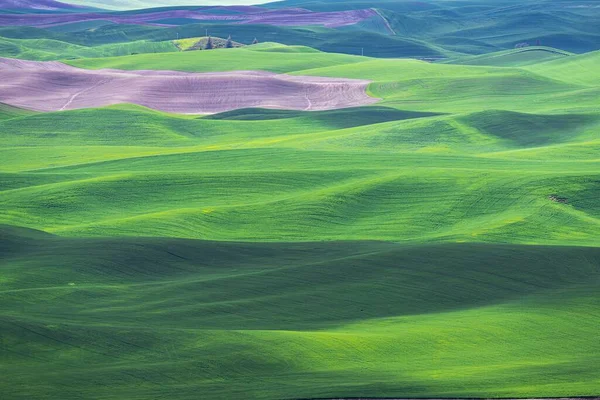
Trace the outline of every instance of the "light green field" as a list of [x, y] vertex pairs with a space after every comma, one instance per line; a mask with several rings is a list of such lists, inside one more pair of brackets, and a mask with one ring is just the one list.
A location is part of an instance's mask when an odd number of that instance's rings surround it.
[[111, 68], [130, 70], [142, 69], [175, 70], [197, 72], [231, 71], [238, 70], [267, 70], [285, 73], [320, 67], [328, 67], [356, 63], [366, 60], [362, 57], [340, 54], [331, 54], [317, 51], [307, 52], [286, 52], [275, 56], [265, 49], [281, 48], [281, 46], [263, 45], [232, 49], [223, 49], [219, 51], [199, 53], [200, 52], [182, 52], [165, 57], [160, 54], [143, 54], [121, 57], [112, 57], [97, 59], [70, 60], [66, 63], [77, 67], [94, 69]]
[[202, 39], [208, 40], [204, 37], [205, 38], [198, 37], [194, 37], [196, 38], [188, 38], [177, 40], [174, 41], [174, 42], [178, 48], [184, 51], [191, 49], [194, 46]]
[[591, 86], [597, 86], [600, 78], [600, 72], [597, 67], [597, 63], [600, 58], [600, 51], [596, 51], [569, 58], [566, 60], [558, 60], [540, 64], [529, 67], [531, 71], [551, 78], [580, 85]]
[[0, 359], [1, 389], [9, 399], [277, 399], [363, 397], [545, 397], [596, 395], [600, 389], [598, 327], [600, 323], [600, 88], [596, 70], [598, 52], [517, 67], [434, 64], [412, 60], [382, 60], [266, 45], [234, 49], [68, 61], [73, 65], [89, 68], [159, 69], [202, 71], [249, 69], [373, 80], [368, 92], [382, 100], [373, 106], [327, 112], [304, 112], [251, 109], [201, 117], [166, 114], [131, 105], [53, 113], [23, 113], [7, 106], [0, 110], [0, 254]]

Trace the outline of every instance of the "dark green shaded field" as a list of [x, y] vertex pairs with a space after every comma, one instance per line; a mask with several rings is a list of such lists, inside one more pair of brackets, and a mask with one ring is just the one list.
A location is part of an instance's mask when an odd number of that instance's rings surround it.
[[107, 398], [150, 399], [167, 397], [184, 399], [207, 398], [295, 398], [351, 396], [461, 396], [563, 396], [593, 394], [598, 384], [594, 366], [600, 361], [597, 337], [600, 273], [600, 252], [597, 248], [467, 244], [409, 245], [379, 242], [265, 243], [208, 242], [176, 239], [65, 239], [34, 231], [2, 227], [0, 245], [2, 357], [3, 393], [10, 399], [66, 399]]

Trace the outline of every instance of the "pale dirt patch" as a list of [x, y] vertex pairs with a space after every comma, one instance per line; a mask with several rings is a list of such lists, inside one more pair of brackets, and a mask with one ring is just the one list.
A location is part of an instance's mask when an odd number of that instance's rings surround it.
[[107, 106], [122, 103], [132, 103], [163, 111], [187, 114], [208, 114], [252, 107], [279, 109], [319, 111], [345, 108], [371, 104], [379, 100], [367, 95], [366, 88], [370, 82], [365, 80], [303, 76], [294, 76], [261, 71], [244, 71], [205, 73], [194, 73], [175, 71], [154, 71], [144, 70], [130, 71], [106, 69], [100, 70], [81, 69], [57, 62], [39, 62], [0, 58], [0, 102], [19, 107], [39, 111], [57, 111]]

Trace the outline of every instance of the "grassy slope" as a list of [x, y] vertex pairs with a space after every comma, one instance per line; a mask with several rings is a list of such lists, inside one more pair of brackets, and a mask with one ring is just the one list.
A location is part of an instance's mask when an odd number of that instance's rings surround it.
[[[241, 110], [203, 118], [170, 115], [130, 105], [56, 113], [20, 115], [11, 109], [0, 123], [0, 223], [30, 227], [60, 234], [64, 238], [4, 226], [0, 232], [0, 330], [3, 334], [0, 372], [9, 378], [0, 387], [10, 398], [191, 398], [279, 398], [361, 396], [508, 397], [594, 395], [597, 391], [599, 353], [597, 340], [600, 218], [598, 89], [593, 54], [519, 68], [430, 64], [411, 60], [378, 60], [261, 45], [255, 48], [176, 54], [167, 58], [147, 55], [74, 62], [85, 67], [154, 68], [197, 70], [256, 68], [292, 73], [354, 77], [373, 80], [370, 91], [384, 100], [377, 105], [358, 109], [309, 113], [266, 110]], [[166, 237], [247, 241], [207, 242]], [[551, 195], [568, 198], [567, 204], [552, 201]]]
[[264, 47], [255, 48], [251, 47], [228, 49], [222, 49], [212, 52], [183, 52], [169, 55], [169, 57], [165, 57], [160, 54], [143, 54], [125, 57], [75, 60], [67, 61], [72, 66], [95, 69], [105, 68], [132, 69], [160, 69], [204, 72], [265, 69], [270, 71], [286, 73], [316, 67], [324, 67], [361, 62], [363, 58], [355, 56], [318, 52], [304, 53], [293, 52], [275, 57], [269, 52], [262, 51]]
[[18, 39], [0, 38], [0, 57], [6, 57], [33, 60], [48, 60], [69, 59], [103, 57], [128, 55], [139, 53], [157, 53], [174, 52], [178, 51], [177, 47], [170, 41], [162, 42], [138, 41], [132, 42], [102, 45], [93, 47], [88, 47], [51, 39]]
[[456, 64], [469, 65], [477, 65], [498, 66], [515, 67], [536, 64], [541, 62], [559, 59], [573, 55], [574, 54], [553, 48], [532, 46], [534, 47], [530, 47], [496, 52], [475, 56], [460, 57], [456, 59], [446, 60], [445, 62]]
[[409, 38], [356, 29], [347, 30], [331, 29], [320, 27], [284, 27], [246, 24], [240, 25], [204, 23], [187, 24], [170, 28], [151, 26], [113, 24], [88, 26], [78, 23], [72, 27], [68, 25], [57, 28], [42, 29], [27, 27], [14, 27], [0, 28], [0, 36], [9, 38], [52, 39], [84, 46], [94, 46], [141, 41], [159, 42], [204, 36], [207, 28], [212, 36], [225, 37], [232, 35], [235, 41], [245, 44], [251, 44], [256, 37], [261, 42], [278, 42], [290, 45], [301, 45], [313, 47], [323, 51], [353, 54], [360, 54], [363, 47], [366, 55], [378, 57], [432, 57], [436, 58], [457, 55], [457, 53], [447, 50], [440, 46], [413, 38]]
[[[592, 199], [600, 189], [596, 183], [599, 116], [594, 96], [581, 96], [581, 92], [597, 93], [597, 88], [554, 79], [519, 68], [475, 67], [431, 64], [408, 60], [381, 60], [304, 51], [280, 53], [276, 59], [262, 47], [178, 54], [168, 58], [146, 55], [72, 62], [97, 68], [166, 68], [196, 70], [235, 69], [261, 66], [275, 71], [374, 79], [370, 92], [383, 99], [381, 105], [354, 110], [304, 114], [275, 111], [248, 110], [207, 118], [178, 117], [133, 107], [53, 113], [3, 121], [7, 185], [15, 185], [24, 176], [45, 174], [61, 182], [6, 191], [0, 200], [5, 210], [3, 221], [69, 235], [163, 235], [212, 239], [274, 240], [351, 239], [506, 242], [596, 245], [600, 226], [597, 207]], [[569, 198], [569, 204], [554, 203], [550, 198], [553, 194]], [[424, 111], [450, 114], [446, 115], [417, 114]], [[309, 65], [326, 65], [317, 69], [304, 70]], [[565, 101], [568, 97], [581, 99], [579, 103]]]
[[259, 399], [352, 396], [566, 396], [595, 394], [598, 372], [592, 367], [600, 361], [597, 339], [600, 254], [598, 248], [586, 248], [467, 244], [421, 245], [367, 242], [253, 244], [204, 242], [172, 239], [63, 239], [34, 232], [2, 227], [0, 269], [3, 287], [0, 293], [0, 325], [3, 335], [2, 389], [9, 398], [114, 399], [179, 398], [248, 398]]
[[[527, 112], [545, 112], [558, 110], [566, 105], [571, 109], [577, 105], [581, 112], [596, 111], [598, 87], [593, 85], [593, 71], [588, 71], [590, 84], [571, 82], [572, 78], [564, 78], [535, 73], [524, 69], [489, 67], [472, 68], [453, 65], [436, 65], [413, 60], [389, 60], [316, 52], [293, 52], [274, 56], [260, 49], [251, 47], [204, 53], [192, 52], [175, 54], [164, 57], [158, 54], [147, 54], [124, 57], [67, 61], [71, 65], [87, 68], [156, 69], [171, 69], [202, 72], [220, 70], [267, 69], [276, 72], [348, 77], [374, 80], [369, 90], [373, 96], [385, 99], [382, 104], [405, 110], [463, 113], [494, 108], [523, 112], [525, 96], [527, 96]], [[515, 102], [515, 95], [521, 97]]]
[[449, 51], [471, 54], [481, 54], [496, 50], [512, 49], [517, 43], [528, 42], [531, 46], [538, 42], [544, 45], [579, 53], [597, 50], [600, 33], [597, 24], [599, 13], [596, 7], [565, 7], [565, 3], [531, 0], [519, 3], [511, 2], [470, 1], [449, 3], [445, 1], [417, 2], [397, 2], [388, 0], [339, 2], [303, 0], [274, 3], [275, 7], [296, 6], [322, 11], [329, 11], [343, 9], [376, 7], [384, 15], [397, 35], [405, 37], [412, 37], [431, 44], [436, 44]]
[[600, 51], [588, 53], [564, 60], [558, 60], [531, 66], [529, 69], [534, 72], [548, 77], [580, 85], [593, 86], [597, 86], [600, 78], [600, 72], [597, 67], [600, 56]]
[[1, 103], [0, 104], [0, 120], [9, 119], [15, 118], [35, 114], [31, 111], [25, 110]]

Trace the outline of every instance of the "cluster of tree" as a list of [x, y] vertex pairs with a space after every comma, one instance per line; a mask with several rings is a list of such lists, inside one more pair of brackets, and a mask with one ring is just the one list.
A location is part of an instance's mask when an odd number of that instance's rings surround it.
[[[215, 48], [212, 37], [208, 35], [207, 41], [204, 47], [205, 50], [211, 50]], [[226, 42], [225, 47], [226, 48], [233, 48], [234, 44], [231, 35], [229, 35]], [[251, 44], [255, 44], [259, 43], [257, 38], [255, 38]]]
[[209, 36], [206, 43], [205, 48], [205, 50], [210, 50], [214, 48], [213, 41], [212, 42], [212, 37]]

